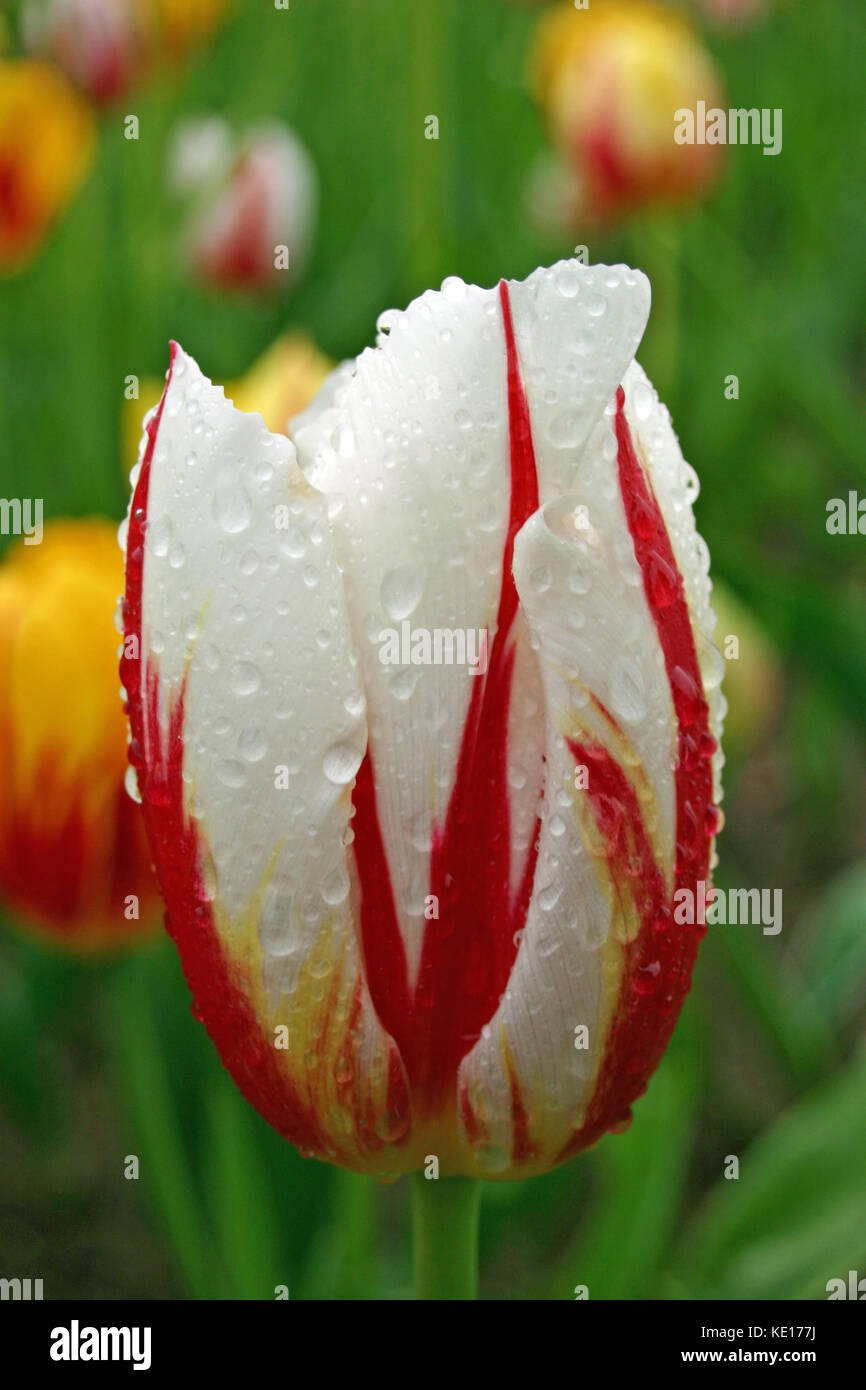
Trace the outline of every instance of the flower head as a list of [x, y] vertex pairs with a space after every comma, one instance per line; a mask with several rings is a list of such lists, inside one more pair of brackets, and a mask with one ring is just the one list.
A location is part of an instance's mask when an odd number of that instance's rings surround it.
[[648, 204], [679, 199], [703, 192], [716, 176], [722, 151], [717, 146], [675, 144], [675, 112], [703, 100], [711, 107], [720, 100], [721, 84], [712, 60], [684, 13], [651, 0], [594, 0], [589, 10], [576, 10], [571, 4], [557, 7], [540, 21], [534, 56], [534, 87], [558, 150], [574, 182], [575, 215], [603, 220]]
[[53, 223], [77, 191], [91, 164], [94, 141], [94, 124], [89, 108], [55, 68], [44, 62], [14, 59], [0, 61], [0, 273], [20, 268], [34, 255]]
[[23, 10], [22, 23], [27, 49], [53, 60], [77, 88], [99, 106], [121, 99], [127, 93], [146, 64], [148, 47], [145, 21], [135, 0], [30, 0]]
[[193, 197], [185, 231], [185, 255], [194, 272], [205, 282], [223, 289], [265, 291], [295, 277], [307, 257], [315, 219], [318, 192], [315, 168], [304, 146], [289, 128], [277, 120], [256, 128], [236, 142], [219, 117], [185, 121], [176, 132], [169, 162], [169, 182], [180, 194]]
[[113, 524], [93, 521], [47, 523], [39, 544], [21, 540], [0, 565], [0, 766], [0, 894], [12, 911], [50, 939], [82, 949], [104, 949], [134, 941], [155, 928], [157, 896], [140, 811], [124, 790], [128, 747], [115, 672], [119, 639], [111, 619], [123, 579]]
[[381, 319], [377, 347], [337, 370], [293, 429], [294, 445], [234, 408], [176, 346], [161, 403], [150, 420], [130, 513], [125, 618], [141, 657], [123, 661], [146, 818], [173, 934], [200, 1016], [243, 1093], [278, 1131], [308, 1152], [361, 1171], [394, 1175], [438, 1157], [441, 1173], [517, 1177], [550, 1168], [624, 1122], [663, 1052], [687, 990], [701, 930], [676, 920], [675, 898], [709, 877], [719, 789], [714, 777], [721, 710], [706, 553], [691, 516], [697, 478], [683, 461], [668, 415], [634, 358], [650, 306], [647, 280], [632, 269], [565, 262], [487, 291], [455, 279]]

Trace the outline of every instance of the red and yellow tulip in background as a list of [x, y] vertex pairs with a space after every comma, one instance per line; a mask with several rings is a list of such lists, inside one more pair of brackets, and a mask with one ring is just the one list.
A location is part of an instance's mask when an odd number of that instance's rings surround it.
[[649, 313], [649, 283], [637, 270], [569, 261], [486, 291], [454, 279], [380, 321], [378, 345], [332, 375], [286, 439], [233, 406], [176, 345], [162, 399], [149, 421], [128, 520], [124, 663], [139, 789], [173, 936], [201, 1019], [242, 1092], [275, 1129], [310, 1155], [383, 1178], [436, 1166], [440, 1177], [520, 1178], [552, 1168], [625, 1123], [662, 1055], [688, 989], [701, 931], [676, 919], [676, 895], [709, 880], [718, 823], [722, 659], [714, 647], [707, 551], [691, 515], [698, 479], [683, 459], [667, 412], [634, 357]]
[[704, 100], [708, 107], [722, 103], [722, 85], [711, 57], [683, 10], [649, 0], [593, 0], [590, 8], [578, 10], [571, 4], [560, 5], [540, 19], [532, 62], [534, 89], [569, 181], [573, 218], [606, 220], [648, 205], [676, 201], [702, 194], [715, 181], [723, 154], [720, 146], [675, 144], [673, 137], [675, 112]]
[[52, 941], [84, 950], [107, 949], [140, 939], [158, 924], [157, 897], [140, 811], [126, 793], [127, 732], [118, 694], [117, 661], [119, 638], [112, 619], [123, 576], [117, 553], [116, 527], [105, 520], [46, 523], [40, 544], [15, 543], [0, 565], [0, 896], [9, 912]]
[[47, 63], [17, 59], [0, 59], [0, 274], [17, 270], [30, 260], [83, 181], [91, 165], [95, 138], [93, 118], [90, 109], [57, 69]]

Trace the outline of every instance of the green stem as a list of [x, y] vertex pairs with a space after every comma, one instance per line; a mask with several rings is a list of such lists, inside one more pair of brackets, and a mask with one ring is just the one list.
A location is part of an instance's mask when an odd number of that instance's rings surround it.
[[420, 1300], [473, 1300], [477, 1298], [480, 1183], [474, 1179], [426, 1179], [421, 1173], [412, 1176], [412, 1206], [416, 1297]]

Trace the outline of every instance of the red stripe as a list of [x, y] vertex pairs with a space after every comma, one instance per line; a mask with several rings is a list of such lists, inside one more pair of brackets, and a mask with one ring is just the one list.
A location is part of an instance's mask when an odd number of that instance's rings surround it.
[[511, 486], [509, 517], [502, 559], [500, 593], [495, 627], [490, 637], [487, 673], [473, 678], [472, 691], [460, 747], [455, 781], [443, 823], [434, 828], [429, 890], [438, 900], [439, 918], [427, 923], [416, 987], [411, 993], [376, 802], [375, 774], [369, 749], [355, 786], [354, 847], [361, 889], [361, 922], [368, 981], [379, 1018], [396, 1041], [408, 1073], [416, 1107], [424, 1113], [454, 1102], [458, 1066], [498, 1007], [517, 954], [516, 934], [525, 924], [537, 856], [537, 824], [516, 891], [512, 896], [511, 822], [507, 772], [508, 717], [515, 656], [513, 624], [519, 606], [512, 571], [514, 540], [521, 526], [538, 509], [538, 482], [528, 407], [520, 375], [508, 289], [504, 280], [499, 289], [506, 349]]
[[[610, 821], [613, 806], [621, 807], [622, 821], [611, 857], [611, 878], [617, 892], [628, 891], [641, 906], [641, 925], [636, 939], [625, 947], [620, 991], [596, 1087], [583, 1124], [559, 1157], [567, 1158], [628, 1117], [630, 1106], [643, 1092], [666, 1047], [688, 990], [702, 928], [675, 925], [660, 870], [656, 866], [636, 795], [621, 768], [603, 747], [573, 744], [575, 758], [589, 767], [590, 804], [601, 832]], [[718, 816], [712, 802], [712, 755], [717, 745], [709, 730], [708, 715], [683, 581], [657, 499], [634, 446], [625, 413], [625, 394], [620, 386], [617, 395], [616, 436], [620, 492], [646, 596], [664, 658], [677, 724], [677, 758], [675, 770], [676, 830], [674, 888], [696, 892], [698, 880], [709, 880], [710, 847]], [[627, 869], [628, 854], [636, 856], [640, 866], [633, 879]]]

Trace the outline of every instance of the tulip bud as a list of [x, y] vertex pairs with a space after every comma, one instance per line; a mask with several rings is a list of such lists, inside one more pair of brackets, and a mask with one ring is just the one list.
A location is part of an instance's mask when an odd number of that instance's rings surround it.
[[94, 142], [94, 125], [90, 109], [55, 68], [44, 62], [0, 59], [0, 273], [19, 269], [36, 252], [49, 229], [77, 191], [91, 164]]
[[77, 88], [96, 104], [106, 104], [120, 99], [128, 92], [144, 66], [146, 54], [145, 24], [139, 7], [134, 0], [29, 0], [22, 13], [23, 36], [28, 50], [53, 60]]
[[83, 950], [107, 949], [139, 940], [158, 924], [157, 897], [140, 809], [126, 793], [127, 739], [118, 693], [116, 667], [119, 638], [111, 619], [122, 582], [114, 525], [98, 520], [47, 524], [39, 544], [19, 541], [0, 565], [0, 874], [0, 894], [12, 912], [49, 940]]
[[212, 119], [185, 123], [177, 132], [169, 162], [169, 182], [176, 190], [197, 192], [185, 233], [186, 256], [194, 271], [208, 283], [223, 288], [263, 291], [295, 277], [306, 259], [315, 219], [317, 198], [316, 171], [304, 147], [288, 128], [275, 121], [250, 133], [237, 147], [219, 135], [219, 124]]
[[713, 646], [708, 557], [691, 515], [698, 479], [683, 459], [667, 413], [634, 357], [649, 311], [649, 283], [638, 271], [569, 261], [487, 291], [452, 278], [399, 313], [381, 315], [377, 347], [335, 371], [286, 439], [232, 406], [175, 344], [163, 399], [150, 419], [130, 513], [126, 573], [126, 632], [142, 656], [122, 662], [146, 819], [174, 939], [201, 1018], [244, 1095], [278, 1131], [310, 1154], [378, 1176], [421, 1170], [433, 1154], [440, 1174], [510, 1178], [545, 1171], [624, 1123], [664, 1050], [687, 991], [701, 931], [674, 908], [709, 880], [719, 796], [720, 656]]
[[702, 193], [716, 177], [721, 157], [720, 146], [676, 144], [674, 140], [675, 112], [683, 108], [694, 109], [701, 98], [711, 107], [721, 102], [721, 84], [713, 61], [683, 14], [649, 0], [594, 0], [589, 10], [577, 10], [571, 5], [559, 7], [540, 21], [533, 62], [536, 93], [558, 150], [575, 182], [576, 215], [604, 220], [648, 204], [675, 200]]

